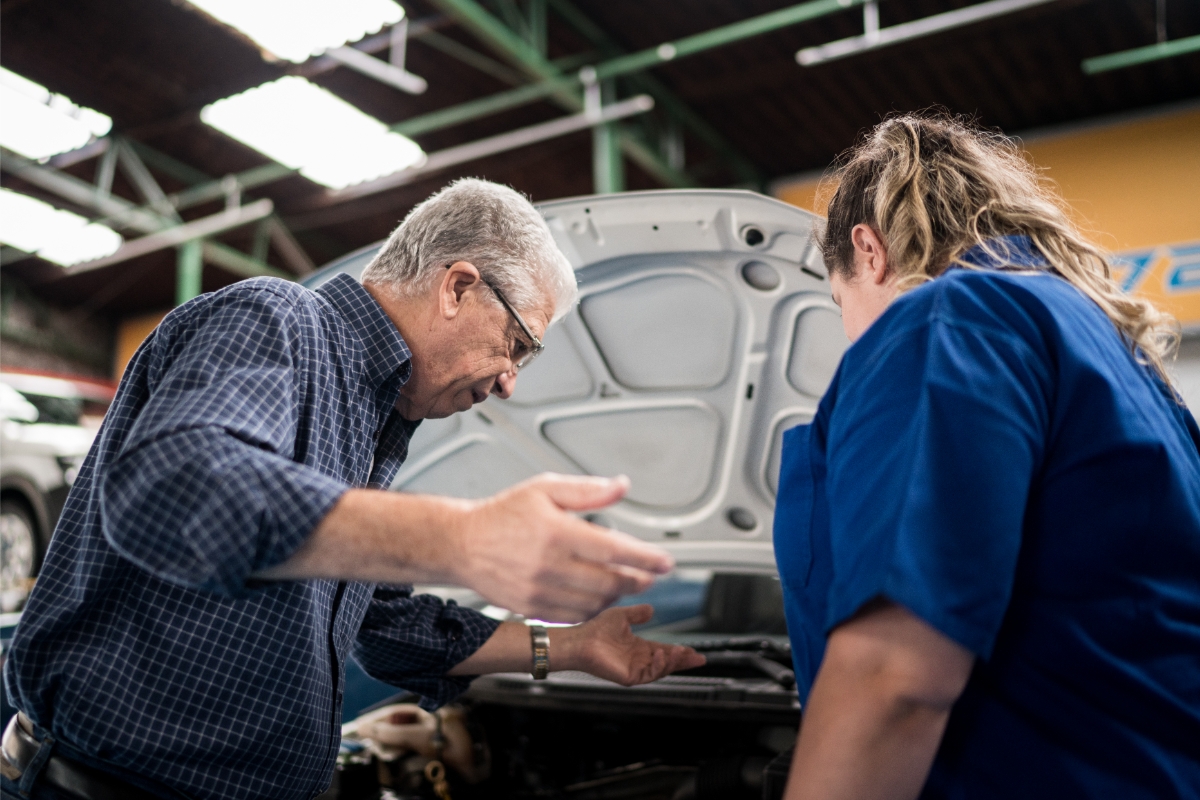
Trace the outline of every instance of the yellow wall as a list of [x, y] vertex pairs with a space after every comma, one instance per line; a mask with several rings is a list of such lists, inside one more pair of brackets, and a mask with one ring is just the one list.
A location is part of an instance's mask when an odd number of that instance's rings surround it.
[[[1200, 108], [1194, 107], [1131, 120], [1031, 136], [1022, 142], [1031, 159], [1056, 183], [1081, 224], [1099, 244], [1119, 255], [1117, 275], [1133, 290], [1175, 314], [1185, 328], [1200, 328]], [[816, 179], [806, 179], [780, 185], [775, 193], [781, 200], [822, 213], [825, 209], [815, 207]]]
[[116, 382], [120, 380], [125, 368], [137, 349], [167, 314], [167, 310], [123, 319], [118, 326], [113, 378]]

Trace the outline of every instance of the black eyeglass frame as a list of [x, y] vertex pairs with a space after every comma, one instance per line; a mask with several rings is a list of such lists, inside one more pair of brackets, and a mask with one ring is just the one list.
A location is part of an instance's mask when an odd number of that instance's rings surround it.
[[480, 277], [484, 284], [488, 286], [497, 298], [517, 323], [524, 334], [532, 342], [532, 347], [529, 353], [514, 363], [514, 371], [518, 371], [527, 366], [539, 356], [545, 348], [542, 342], [531, 330], [523, 319], [502, 293], [490, 280]]
[[[527, 366], [541, 354], [545, 348], [543, 342], [538, 338], [503, 294], [491, 281], [481, 275], [480, 279], [495, 295], [504, 307], [517, 323], [524, 335], [528, 337], [532, 344], [530, 352], [514, 363], [514, 371], [518, 371]], [[446, 264], [447, 270], [454, 265]]]

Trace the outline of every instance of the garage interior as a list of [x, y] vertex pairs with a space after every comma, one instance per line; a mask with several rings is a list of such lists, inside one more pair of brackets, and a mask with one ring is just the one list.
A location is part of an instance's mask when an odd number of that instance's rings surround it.
[[[942, 107], [1015, 138], [1063, 196], [1074, 216], [1113, 257], [1113, 271], [1124, 286], [1176, 315], [1183, 338], [1172, 372], [1189, 408], [1200, 407], [1200, 3], [1183, 0], [694, 0], [682, 2], [607, 0], [380, 0], [381, 15], [345, 25], [350, 37], [293, 53], [274, 52], [226, 3], [173, 0], [0, 0], [0, 201], [0, 379], [42, 416], [94, 433], [134, 351], [172, 309], [197, 296], [258, 275], [301, 281], [327, 264], [384, 240], [415, 205], [458, 177], [479, 177], [513, 187], [538, 203], [576, 197], [668, 189], [742, 189], [820, 214], [829, 189], [820, 178], [863, 131], [891, 113]], [[49, 533], [79, 459], [61, 453], [51, 459], [53, 490], [29, 480], [4, 484], [5, 519]], [[253, 146], [232, 131], [271, 102], [261, 87], [288, 89], [314, 113], [275, 124], [277, 141]], [[355, 141], [324, 129], [318, 101], [347, 116], [393, 162], [363, 165]], [[32, 580], [5, 575], [0, 616], [0, 655]], [[363, 709], [390, 693], [361, 674], [346, 703]], [[768, 676], [781, 663], [748, 646], [737, 674]], [[765, 732], [795, 724], [769, 701], [754, 709]], [[622, 797], [608, 772], [570, 797]], [[677, 785], [681, 774], [651, 764], [641, 789]], [[529, 718], [495, 707], [516, 738], [533, 735]], [[329, 165], [305, 162], [301, 139], [333, 151]], [[652, 726], [625, 736], [651, 741], [660, 733]], [[55, 119], [75, 128], [57, 145]], [[724, 588], [750, 598], [758, 588], [738, 584]], [[50, 120], [34, 134], [25, 113]], [[500, 698], [508, 691], [501, 681], [485, 689]], [[745, 761], [720, 763], [725, 771], [747, 768]]]

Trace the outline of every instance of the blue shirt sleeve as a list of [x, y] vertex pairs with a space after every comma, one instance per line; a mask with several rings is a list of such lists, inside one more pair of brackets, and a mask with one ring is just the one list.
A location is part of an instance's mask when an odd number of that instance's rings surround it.
[[161, 579], [185, 586], [233, 595], [245, 594], [249, 574], [286, 560], [331, 509], [348, 485], [292, 460], [303, 390], [294, 368], [300, 349], [309, 346], [302, 317], [290, 303], [267, 289], [228, 293], [222, 302], [202, 307], [209, 316], [186, 337], [174, 335], [171, 326], [160, 327], [147, 346], [159, 349], [156, 368], [147, 375], [149, 395], [118, 456], [101, 479], [100, 503], [104, 536], [120, 554]]
[[893, 335], [883, 346], [847, 359], [829, 429], [827, 482], [833, 573], [825, 630], [831, 630], [873, 599], [883, 597], [900, 604], [981, 658], [990, 655], [1009, 601], [1022, 537], [1023, 518], [1033, 477], [1042, 459], [1049, 415], [1047, 359], [1021, 338], [1012, 333], [935, 315], [924, 324]]
[[492, 635], [500, 623], [473, 610], [428, 594], [412, 595], [412, 587], [377, 586], [353, 649], [353, 655], [366, 672], [377, 679], [422, 695], [422, 705], [430, 709], [442, 706], [467, 689], [472, 680], [471, 676], [447, 676], [447, 672], [479, 649]]

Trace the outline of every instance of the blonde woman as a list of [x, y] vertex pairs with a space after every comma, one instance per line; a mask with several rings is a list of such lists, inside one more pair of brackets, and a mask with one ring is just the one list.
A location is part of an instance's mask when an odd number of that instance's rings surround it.
[[792, 766], [787, 798], [1195, 798], [1200, 796], [1200, 430], [1170, 385], [1163, 363], [1178, 339], [1170, 319], [1116, 287], [1103, 254], [1082, 237], [1010, 141], [945, 116], [906, 115], [880, 123], [847, 158], [838, 173], [822, 248], [851, 345], [812, 423], [786, 433], [774, 540], [805, 715]]

